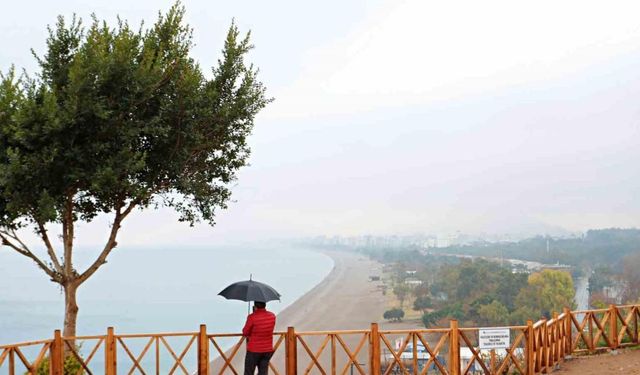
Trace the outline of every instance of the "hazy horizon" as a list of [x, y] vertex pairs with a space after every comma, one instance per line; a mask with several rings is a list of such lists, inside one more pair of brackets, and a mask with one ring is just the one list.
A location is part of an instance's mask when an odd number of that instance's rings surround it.
[[[375, 1], [305, 3], [286, 1], [273, 4], [258, 2], [226, 3], [184, 1], [187, 20], [194, 29], [194, 56], [207, 72], [219, 55], [225, 32], [234, 17], [242, 32], [251, 30], [255, 49], [250, 56], [274, 101], [257, 119], [253, 136], [251, 164], [240, 172], [229, 209], [219, 214], [216, 228], [200, 225], [193, 228], [177, 222], [177, 216], [165, 210], [137, 213], [124, 224], [119, 243], [131, 245], [219, 243], [321, 235], [440, 233], [460, 231], [467, 233], [520, 233], [579, 232], [594, 228], [640, 227], [640, 202], [633, 198], [640, 187], [639, 150], [640, 130], [640, 22], [634, 19], [640, 4], [630, 1], [611, 4], [584, 1], [519, 3], [495, 1], [459, 5], [417, 1], [391, 2]], [[136, 26], [142, 19], [151, 24], [159, 10], [166, 11], [173, 1], [93, 1], [89, 4], [72, 0], [56, 2], [25, 1], [8, 4], [0, 19], [0, 69], [6, 72], [12, 64], [33, 73], [36, 66], [28, 48], [43, 53], [47, 24], [54, 24], [56, 15], [76, 13], [87, 21], [92, 11], [101, 19], [114, 20], [116, 13]], [[108, 217], [90, 225], [80, 224], [77, 239], [82, 244], [102, 243]]]

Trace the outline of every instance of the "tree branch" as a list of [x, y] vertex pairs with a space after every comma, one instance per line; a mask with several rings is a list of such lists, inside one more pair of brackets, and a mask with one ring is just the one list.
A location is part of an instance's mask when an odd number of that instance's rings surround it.
[[38, 227], [39, 233], [42, 239], [46, 246], [49, 257], [50, 257], [56, 271], [61, 274], [63, 273], [62, 267], [58, 259], [54, 249], [50, 241], [45, 225], [40, 220], [35, 220]]
[[74, 233], [73, 210], [73, 201], [74, 191], [70, 191], [67, 195], [62, 221], [63, 231], [62, 235], [63, 237], [64, 259], [64, 274], [66, 278], [71, 279], [73, 278], [73, 264], [72, 260], [73, 252], [73, 239]]
[[117, 208], [109, 237], [102, 251], [97, 258], [77, 279], [80, 285], [81, 284], [94, 274], [102, 265], [106, 263], [106, 260], [110, 253], [117, 245], [116, 238], [122, 222], [140, 202], [140, 198], [129, 203], [129, 205], [122, 211], [124, 204], [122, 204]]
[[[12, 234], [3, 230], [0, 230], [0, 234], [1, 244], [7, 246], [11, 248], [20, 254], [31, 259], [49, 276], [50, 276], [52, 281], [60, 283], [61, 281], [60, 277], [52, 270], [40, 259], [28, 249], [20, 239], [14, 234]], [[20, 246], [17, 245], [9, 239], [12, 239], [20, 243]]]

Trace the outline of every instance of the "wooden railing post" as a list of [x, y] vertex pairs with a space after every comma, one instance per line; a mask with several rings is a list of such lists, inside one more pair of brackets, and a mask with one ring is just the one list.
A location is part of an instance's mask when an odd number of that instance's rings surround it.
[[559, 314], [554, 311], [552, 315], [553, 319], [552, 330], [552, 363], [554, 366], [558, 364], [560, 359], [560, 345], [561, 343], [559, 339], [559, 327], [560, 327], [558, 318]]
[[534, 366], [535, 362], [534, 353], [534, 334], [533, 323], [530, 319], [527, 322], [527, 329], [525, 357], [526, 371], [526, 375], [534, 375]]
[[548, 332], [547, 319], [542, 319], [543, 323], [541, 327], [542, 343], [541, 347], [542, 353], [541, 351], [542, 356], [541, 371], [545, 373], [549, 372], [548, 366], [549, 362], [549, 341]]
[[640, 328], [638, 325], [638, 315], [640, 315], [640, 306], [637, 305], [633, 307], [633, 313], [634, 329], [634, 333], [633, 342], [636, 344], [640, 343]]
[[449, 375], [460, 375], [461, 366], [460, 359], [460, 351], [459, 338], [458, 321], [454, 319], [450, 321], [450, 331], [449, 354]]
[[336, 343], [335, 334], [329, 334], [331, 346], [331, 370], [330, 374], [332, 375], [336, 375]]
[[16, 371], [15, 373], [15, 347], [9, 350], [9, 365], [8, 372], [9, 370], [9, 375], [15, 375]]
[[107, 331], [107, 335], [105, 341], [105, 375], [116, 375], [117, 370], [116, 345], [116, 340], [113, 327], [108, 327]]
[[286, 375], [297, 375], [297, 341], [294, 327], [288, 327], [287, 330], [285, 344], [285, 358], [286, 364], [285, 369]]
[[571, 355], [572, 353], [572, 313], [570, 309], [565, 307], [564, 309], [565, 319], [564, 323], [565, 325], [565, 338], [564, 342], [565, 348], [565, 355]]
[[618, 341], [618, 334], [617, 321], [618, 323], [617, 308], [615, 304], [611, 304], [609, 308], [609, 329], [610, 333], [609, 333], [611, 348], [612, 350], [616, 350], [619, 344]]
[[61, 334], [61, 330], [54, 330], [54, 339], [52, 344], [50, 348], [50, 375], [63, 375], [64, 367], [64, 345]]
[[208, 375], [209, 371], [209, 342], [206, 328], [206, 324], [201, 324], [198, 336], [198, 375]]
[[378, 323], [371, 323], [370, 340], [370, 367], [371, 375], [381, 375], [380, 350], [380, 340]]

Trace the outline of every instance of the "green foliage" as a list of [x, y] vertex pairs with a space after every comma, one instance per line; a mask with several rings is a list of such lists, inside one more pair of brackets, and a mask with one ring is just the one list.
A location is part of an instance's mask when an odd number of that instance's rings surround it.
[[413, 290], [413, 295], [417, 298], [424, 297], [428, 297], [430, 294], [430, 289], [429, 285], [425, 282], [428, 276], [420, 275], [419, 274], [418, 279], [423, 281], [423, 284], [415, 286]]
[[425, 327], [428, 328], [437, 325], [441, 320], [446, 319], [451, 319], [462, 320], [465, 318], [465, 314], [462, 303], [455, 303], [444, 306], [444, 308], [428, 313], [424, 313], [422, 316], [422, 321]]
[[405, 314], [403, 310], [399, 308], [394, 308], [384, 312], [383, 317], [385, 319], [392, 321], [401, 321]]
[[230, 195], [229, 187], [239, 169], [246, 164], [250, 151], [246, 140], [252, 130], [254, 117], [269, 101], [253, 67], [245, 64], [244, 57], [252, 47], [247, 36], [242, 38], [235, 24], [229, 29], [221, 57], [209, 80], [189, 54], [192, 47], [191, 30], [183, 21], [185, 8], [175, 5], [148, 30], [131, 28], [124, 20], [113, 27], [94, 19], [86, 29], [75, 17], [69, 24], [62, 16], [48, 34], [46, 55], [38, 58], [40, 71], [35, 78], [17, 77], [12, 69], [0, 79], [0, 226], [11, 228], [27, 222], [61, 222], [71, 204], [73, 219], [90, 221], [99, 213], [117, 212], [130, 202], [142, 207], [162, 205], [174, 208], [180, 215], [180, 220], [192, 223], [203, 220], [213, 224], [216, 209], [225, 207]]
[[603, 265], [595, 268], [592, 273], [588, 280], [589, 282], [589, 291], [591, 295], [602, 292], [604, 288], [609, 287], [613, 284], [611, 279], [612, 273], [611, 267], [607, 265]]
[[[63, 374], [85, 374], [81, 364], [76, 357], [72, 355], [65, 356], [63, 367]], [[35, 375], [50, 375], [50, 361], [49, 357], [45, 357], [41, 362], [35, 371]], [[26, 375], [29, 373], [24, 373]]]
[[413, 309], [416, 310], [420, 310], [424, 311], [426, 309], [433, 307], [433, 303], [431, 298], [428, 296], [419, 296], [414, 302]]
[[441, 294], [448, 297], [441, 301], [435, 299], [434, 304], [435, 311], [423, 319], [430, 327], [436, 321], [446, 318], [456, 319], [471, 324], [486, 324], [490, 320], [496, 324], [508, 324], [511, 312], [516, 308], [516, 297], [522, 288], [527, 285], [527, 275], [511, 272], [509, 268], [501, 267], [498, 263], [481, 260], [471, 261], [466, 260], [456, 265], [445, 264], [440, 267], [436, 276], [436, 281], [432, 286], [432, 295], [436, 296]]
[[624, 284], [624, 289], [622, 298], [625, 303], [636, 303], [640, 302], [640, 252], [628, 255], [624, 258], [622, 274], [622, 280]]
[[[640, 229], [627, 229], [612, 228], [608, 229], [590, 230], [583, 237], [575, 238], [555, 238], [539, 236], [515, 242], [506, 242], [496, 243], [484, 242], [468, 245], [451, 246], [445, 250], [449, 253], [490, 256], [494, 257], [499, 254], [507, 258], [528, 260], [551, 264], [559, 263], [581, 266], [596, 267], [600, 265], [609, 265], [615, 269], [620, 270], [623, 264], [622, 260], [625, 256], [638, 252], [640, 240]], [[547, 241], [549, 241], [550, 252], [547, 252]]]
[[[442, 323], [446, 319], [455, 319], [466, 325], [492, 325], [525, 324], [527, 320], [537, 320], [544, 316], [550, 316], [553, 311], [561, 312], [564, 307], [573, 308], [574, 291], [571, 276], [568, 272], [547, 270], [530, 276], [525, 273], [512, 272], [511, 267], [504, 267], [497, 262], [492, 262], [480, 259], [472, 260], [449, 257], [440, 257], [427, 254], [417, 254], [411, 250], [404, 252], [397, 250], [390, 251], [391, 255], [385, 255], [384, 251], [376, 249], [369, 252], [377, 259], [394, 259], [391, 267], [396, 275], [402, 275], [406, 269], [417, 270], [416, 277], [424, 282], [419, 290], [414, 288], [415, 301], [412, 308], [423, 311], [422, 322], [428, 328]], [[434, 309], [427, 313], [426, 309]]]
[[479, 307], [478, 314], [480, 318], [478, 323], [491, 326], [499, 325], [503, 324], [509, 320], [509, 312], [507, 308], [503, 304], [496, 300], [494, 300], [489, 304], [483, 305]]
[[440, 320], [443, 319], [443, 313], [440, 311], [434, 311], [432, 312], [424, 313], [421, 318], [423, 325], [427, 328], [429, 328], [437, 325]]
[[565, 307], [574, 308], [574, 300], [575, 292], [571, 276], [568, 272], [553, 270], [543, 270], [542, 272], [530, 274], [527, 287], [521, 290], [517, 298], [517, 305], [521, 307], [528, 307], [530, 310], [538, 312], [538, 316], [543, 315], [549, 318], [553, 312], [561, 312]]
[[520, 306], [515, 310], [510, 313], [509, 319], [511, 324], [520, 325], [524, 325], [529, 320], [535, 322], [544, 317], [541, 313], [540, 309], [528, 306]]
[[399, 282], [394, 286], [393, 291], [396, 296], [400, 302], [400, 306], [403, 307], [405, 299], [409, 295], [410, 291], [410, 287], [402, 282]]
[[[247, 163], [250, 152], [247, 140], [253, 129], [255, 115], [270, 102], [252, 64], [245, 63], [245, 56], [252, 48], [248, 34], [242, 37], [234, 23], [229, 28], [220, 59], [207, 76], [189, 53], [193, 46], [191, 28], [184, 23], [185, 8], [177, 4], [148, 28], [132, 28], [125, 20], [111, 26], [94, 17], [87, 28], [75, 17], [69, 22], [62, 17], [49, 30], [46, 53], [37, 59], [40, 70], [33, 76], [16, 76], [14, 68], [0, 76], [0, 243], [33, 260], [50, 278], [65, 288], [65, 334], [74, 336], [77, 311], [75, 297], [76, 289], [97, 271], [117, 244], [117, 235], [125, 218], [135, 209], [170, 207], [179, 214], [179, 220], [192, 224], [202, 221], [214, 225], [217, 211], [226, 208], [237, 172]], [[113, 218], [105, 244], [96, 258], [83, 272], [72, 263], [76, 221], [92, 221], [98, 214], [110, 214]], [[16, 235], [16, 230], [26, 226], [33, 228], [43, 243], [48, 259], [42, 260]], [[49, 224], [61, 224], [63, 251], [56, 250], [47, 233]]]

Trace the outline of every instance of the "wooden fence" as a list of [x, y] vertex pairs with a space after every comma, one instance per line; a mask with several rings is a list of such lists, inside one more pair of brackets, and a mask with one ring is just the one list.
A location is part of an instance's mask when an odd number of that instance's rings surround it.
[[[553, 372], [568, 354], [587, 354], [639, 344], [639, 331], [640, 305], [611, 306], [607, 309], [576, 311], [566, 310], [548, 320], [528, 321], [527, 325], [502, 327], [509, 330], [510, 346], [500, 351], [479, 350], [478, 328], [458, 327], [458, 321], [452, 320], [447, 328], [404, 330], [381, 330], [375, 322], [369, 329], [361, 330], [298, 332], [291, 326], [286, 332], [274, 332], [274, 356], [270, 365], [271, 373], [277, 375], [307, 375], [311, 374], [334, 375], [401, 375], [520, 374], [530, 375]], [[76, 374], [232, 374], [237, 375], [243, 372], [244, 338], [239, 334], [209, 334], [203, 324], [198, 332], [149, 334], [117, 334], [109, 327], [105, 335], [69, 337], [62, 337], [58, 330], [51, 339], [0, 346], [0, 374], [35, 374], [37, 369], [46, 362], [52, 375], [64, 375], [64, 362], [73, 357], [79, 366]]]

